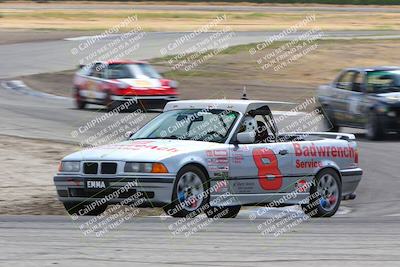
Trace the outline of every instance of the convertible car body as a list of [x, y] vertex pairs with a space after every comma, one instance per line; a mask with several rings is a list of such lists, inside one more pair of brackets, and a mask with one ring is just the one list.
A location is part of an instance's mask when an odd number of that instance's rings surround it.
[[361, 178], [362, 172], [358, 165], [358, 151], [354, 135], [341, 133], [290, 133], [280, 134], [276, 126], [267, 101], [240, 100], [190, 100], [169, 102], [162, 113], [147, 124], [126, 141], [85, 150], [66, 156], [61, 162], [59, 172], [54, 178], [59, 198], [69, 212], [81, 215], [91, 215], [100, 213], [110, 204], [123, 202], [131, 196], [138, 193], [145, 199], [144, 205], [151, 207], [163, 207], [168, 215], [180, 217], [204, 211], [209, 216], [215, 216], [215, 211], [224, 211], [223, 217], [235, 217], [242, 205], [260, 205], [273, 204], [279, 206], [301, 204], [306, 212], [314, 211], [313, 216], [332, 216], [337, 210], [342, 199], [354, 193]]

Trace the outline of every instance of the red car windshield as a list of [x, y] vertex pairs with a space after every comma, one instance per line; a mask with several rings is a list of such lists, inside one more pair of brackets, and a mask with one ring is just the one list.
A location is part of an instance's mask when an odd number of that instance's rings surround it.
[[140, 64], [110, 64], [107, 69], [107, 77], [110, 79], [140, 79], [149, 78], [158, 79], [162, 78], [160, 74], [153, 68], [148, 64], [142, 63], [138, 63]]

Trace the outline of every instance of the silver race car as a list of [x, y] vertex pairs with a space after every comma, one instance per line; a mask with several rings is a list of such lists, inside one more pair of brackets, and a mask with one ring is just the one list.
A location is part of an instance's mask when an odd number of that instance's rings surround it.
[[261, 205], [282, 206], [300, 204], [305, 212], [314, 217], [328, 217], [335, 214], [343, 198], [353, 196], [362, 175], [362, 170], [358, 166], [358, 151], [354, 135], [341, 133], [279, 133], [269, 107], [270, 102], [247, 100], [193, 100], [169, 102], [165, 107], [164, 111], [131, 136], [127, 141], [84, 150], [67, 156], [61, 162], [58, 174], [54, 178], [59, 198], [70, 214], [83, 215], [96, 215], [102, 213], [109, 204], [130, 204], [137, 198], [143, 199], [140, 206], [155, 207], [163, 207], [167, 214], [176, 217], [190, 216], [204, 212], [210, 217], [236, 217], [242, 205]]

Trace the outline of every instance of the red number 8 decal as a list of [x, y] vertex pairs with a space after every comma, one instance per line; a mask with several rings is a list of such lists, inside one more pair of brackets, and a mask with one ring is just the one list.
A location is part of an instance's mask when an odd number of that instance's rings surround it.
[[[258, 169], [258, 174], [260, 186], [265, 190], [276, 190], [282, 187], [282, 179], [283, 177], [279, 169], [278, 162], [276, 156], [272, 150], [265, 148], [253, 149], [253, 158]], [[264, 164], [263, 159], [268, 159], [269, 163]], [[275, 177], [271, 180], [268, 180], [267, 176], [271, 176]]]

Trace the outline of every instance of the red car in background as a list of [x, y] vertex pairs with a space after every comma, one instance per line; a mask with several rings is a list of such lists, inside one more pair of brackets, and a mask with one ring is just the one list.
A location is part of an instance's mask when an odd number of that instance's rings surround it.
[[75, 99], [77, 108], [84, 109], [87, 104], [98, 104], [107, 106], [108, 110], [112, 110], [130, 100], [136, 108], [144, 109], [153, 108], [163, 108], [167, 102], [171, 101], [178, 100], [177, 82], [163, 78], [152, 66], [145, 62], [139, 61], [120, 60], [114, 61], [97, 62], [81, 67], [74, 76]]

